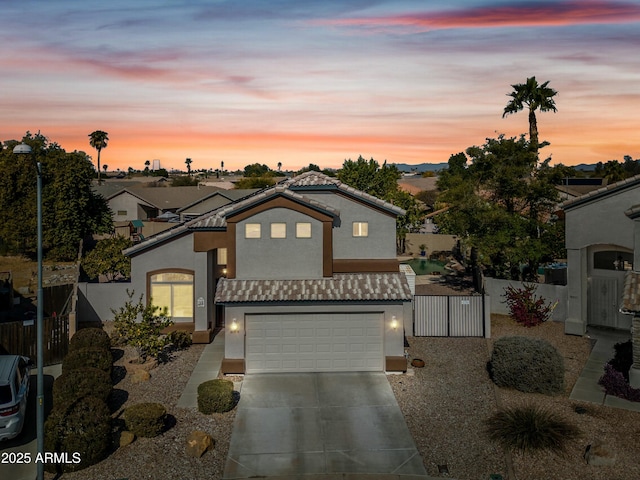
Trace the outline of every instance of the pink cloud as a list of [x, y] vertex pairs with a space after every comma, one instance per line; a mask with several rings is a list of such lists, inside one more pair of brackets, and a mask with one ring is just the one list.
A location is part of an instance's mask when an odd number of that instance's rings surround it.
[[408, 27], [420, 31], [457, 28], [481, 28], [531, 26], [550, 26], [596, 24], [629, 23], [640, 20], [640, 5], [624, 2], [595, 1], [568, 1], [553, 3], [543, 3], [533, 2], [515, 5], [486, 6], [462, 10], [455, 10], [432, 13], [420, 13], [379, 17], [364, 17], [328, 20], [319, 22], [327, 25], [380, 28], [389, 27]]

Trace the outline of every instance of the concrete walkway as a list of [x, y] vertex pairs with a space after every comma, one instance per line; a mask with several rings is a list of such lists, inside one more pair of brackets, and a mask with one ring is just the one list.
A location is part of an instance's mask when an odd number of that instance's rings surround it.
[[596, 341], [589, 358], [582, 371], [570, 395], [569, 399], [640, 412], [640, 402], [631, 402], [605, 393], [602, 387], [597, 383], [604, 372], [604, 365], [614, 357], [614, 344], [628, 341], [631, 337], [630, 332], [589, 327], [586, 336]]

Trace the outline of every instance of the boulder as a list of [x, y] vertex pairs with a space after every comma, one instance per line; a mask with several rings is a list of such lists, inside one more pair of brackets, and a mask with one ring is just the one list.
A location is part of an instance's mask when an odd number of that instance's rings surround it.
[[130, 378], [131, 383], [136, 384], [145, 382], [149, 381], [150, 377], [150, 375], [148, 371], [141, 369], [135, 371], [131, 373]]
[[192, 457], [199, 458], [207, 451], [213, 448], [214, 442], [211, 436], [206, 433], [202, 431], [194, 431], [187, 436], [186, 454]]
[[135, 435], [133, 432], [129, 431], [122, 431], [120, 434], [119, 444], [120, 448], [124, 447], [132, 443], [135, 439]]
[[610, 446], [605, 444], [598, 440], [596, 440], [591, 445], [587, 446], [584, 457], [588, 464], [594, 466], [611, 466], [615, 464], [616, 458], [617, 456]]

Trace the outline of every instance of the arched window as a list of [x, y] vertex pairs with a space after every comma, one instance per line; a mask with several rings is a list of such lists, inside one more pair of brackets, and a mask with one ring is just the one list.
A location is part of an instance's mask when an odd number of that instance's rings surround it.
[[149, 294], [152, 300], [153, 305], [163, 308], [167, 308], [168, 314], [174, 322], [180, 322], [193, 321], [194, 287], [193, 289], [194, 278], [193, 273], [184, 272], [171, 271], [151, 274], [149, 278]]

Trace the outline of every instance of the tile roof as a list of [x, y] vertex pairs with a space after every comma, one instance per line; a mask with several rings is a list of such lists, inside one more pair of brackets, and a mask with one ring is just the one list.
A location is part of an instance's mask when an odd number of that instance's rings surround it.
[[218, 284], [215, 296], [215, 303], [295, 302], [324, 302], [347, 301], [409, 301], [412, 297], [405, 275], [401, 273], [359, 273], [355, 274], [337, 274], [329, 278], [290, 280], [249, 280], [221, 279]]
[[168, 186], [156, 187], [151, 187], [145, 184], [128, 187], [113, 194], [106, 199], [109, 200], [124, 193], [128, 193], [148, 203], [161, 210], [176, 209], [195, 202], [221, 190], [217, 187], [201, 186], [188, 186], [172, 187]]
[[561, 204], [561, 207], [566, 210], [597, 199], [615, 192], [640, 185], [640, 175], [635, 175], [635, 176], [613, 183], [580, 196], [566, 201]]
[[625, 278], [623, 294], [623, 299], [621, 309], [622, 313], [640, 313], [640, 272], [634, 271], [630, 271], [625, 274]]

